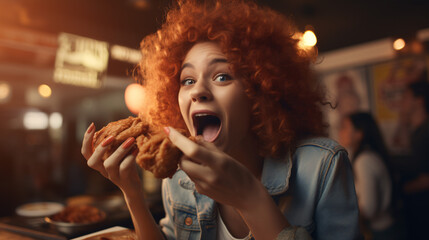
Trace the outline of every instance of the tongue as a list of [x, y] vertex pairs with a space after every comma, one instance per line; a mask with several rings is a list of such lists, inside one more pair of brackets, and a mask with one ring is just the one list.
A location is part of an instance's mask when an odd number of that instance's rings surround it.
[[205, 141], [209, 142], [213, 142], [216, 138], [219, 130], [219, 125], [217, 124], [209, 124], [205, 126], [203, 130], [202, 135]]

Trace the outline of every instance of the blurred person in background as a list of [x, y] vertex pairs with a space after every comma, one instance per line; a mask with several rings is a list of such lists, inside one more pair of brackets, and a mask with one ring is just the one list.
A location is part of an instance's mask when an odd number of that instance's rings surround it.
[[410, 239], [428, 239], [429, 215], [429, 120], [428, 116], [429, 110], [429, 84], [424, 75], [419, 81], [412, 83], [408, 85], [402, 99], [402, 112], [408, 115], [412, 131], [410, 138], [411, 155], [407, 161], [407, 168], [402, 174], [402, 187], [404, 202], [404, 211], [408, 227]]
[[389, 156], [377, 124], [370, 113], [358, 112], [349, 115], [344, 118], [341, 127], [339, 137], [340, 144], [346, 148], [349, 152], [353, 170], [355, 177], [355, 185], [360, 213], [362, 228], [366, 239], [401, 239], [398, 234], [394, 225], [392, 197], [393, 189], [392, 172], [389, 163]]

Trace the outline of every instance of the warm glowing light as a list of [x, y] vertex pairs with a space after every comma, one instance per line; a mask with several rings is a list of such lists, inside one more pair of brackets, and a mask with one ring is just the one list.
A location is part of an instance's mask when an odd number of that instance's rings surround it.
[[144, 108], [145, 103], [144, 96], [144, 89], [140, 84], [134, 83], [129, 85], [128, 85], [125, 91], [125, 101], [126, 105], [131, 112], [135, 114], [141, 113]]
[[149, 0], [132, 0], [133, 4], [136, 8], [143, 9], [147, 9], [149, 6]]
[[9, 84], [4, 82], [0, 82], [0, 102], [5, 100], [9, 97], [11, 93], [11, 89]]
[[49, 116], [49, 124], [52, 129], [58, 129], [62, 127], [63, 119], [62, 115], [56, 111]]
[[306, 31], [305, 31], [302, 37], [302, 40], [301, 40], [304, 46], [312, 47], [316, 45], [317, 41], [316, 35], [315, 35], [313, 31], [309, 30], [308, 30]]
[[399, 38], [395, 40], [393, 44], [393, 48], [398, 51], [404, 48], [406, 44], [404, 40], [405, 39]]
[[40, 112], [31, 111], [25, 113], [23, 120], [24, 127], [27, 129], [46, 129], [48, 126], [48, 116], [46, 113]]
[[45, 98], [49, 98], [51, 96], [52, 92], [51, 88], [47, 85], [45, 84], [43, 84], [38, 87], [38, 91], [41, 96]]

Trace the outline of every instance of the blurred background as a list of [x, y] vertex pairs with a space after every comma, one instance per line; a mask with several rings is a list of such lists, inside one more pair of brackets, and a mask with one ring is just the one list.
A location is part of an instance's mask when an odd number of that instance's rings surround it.
[[[70, 197], [83, 195], [98, 196], [117, 192], [117, 188], [88, 167], [80, 153], [81, 141], [86, 129], [92, 121], [99, 128], [109, 122], [132, 115], [140, 107], [131, 104], [126, 98], [134, 99], [142, 91], [133, 85], [132, 72], [140, 57], [139, 44], [143, 37], [156, 31], [162, 24], [165, 11], [172, 1], [162, 0], [0, 0], [0, 217], [13, 215], [17, 206], [25, 203], [39, 201], [62, 201]], [[356, 1], [330, 0], [326, 1], [306, 0], [298, 1], [276, 0], [258, 1], [284, 14], [294, 20], [301, 34], [297, 35], [303, 42], [303, 48], [319, 50], [319, 59], [314, 67], [321, 82], [326, 85], [331, 101], [340, 103], [337, 109], [326, 109], [326, 121], [330, 123], [330, 137], [338, 139], [341, 117], [355, 111], [370, 111], [378, 122], [395, 168], [395, 174], [400, 178], [400, 169], [406, 168], [405, 160], [410, 151], [407, 130], [398, 107], [398, 102], [407, 83], [423, 78], [427, 80], [429, 31], [429, 2], [424, 0]], [[159, 182], [144, 172], [144, 187], [148, 194], [159, 198]]]

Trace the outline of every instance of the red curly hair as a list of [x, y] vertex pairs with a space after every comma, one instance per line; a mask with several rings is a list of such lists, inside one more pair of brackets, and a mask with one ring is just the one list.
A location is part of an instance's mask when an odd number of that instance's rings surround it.
[[325, 127], [320, 106], [325, 98], [310, 70], [310, 65], [314, 57], [299, 48], [293, 36], [295, 28], [288, 19], [272, 10], [260, 7], [253, 3], [241, 0], [220, 0], [202, 3], [184, 0], [169, 11], [162, 28], [155, 33], [144, 38], [140, 45], [143, 57], [139, 65], [139, 78], [146, 90], [146, 109], [140, 114], [156, 127], [169, 126], [186, 129], [178, 104], [179, 78], [181, 65], [187, 53], [195, 43], [209, 41], [217, 42], [227, 57], [233, 71], [243, 79], [248, 97], [253, 104], [252, 111], [251, 128], [258, 138], [261, 155], [279, 157], [289, 150], [294, 150], [298, 140], [306, 137], [324, 134]]

